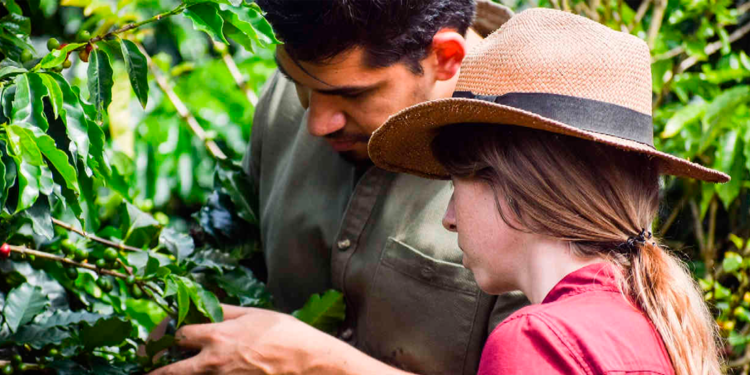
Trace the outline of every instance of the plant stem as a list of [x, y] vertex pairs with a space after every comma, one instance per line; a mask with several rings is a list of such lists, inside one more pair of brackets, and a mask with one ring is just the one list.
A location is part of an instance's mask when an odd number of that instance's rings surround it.
[[215, 142], [211, 139], [209, 139], [205, 131], [200, 125], [192, 114], [170, 86], [167, 81], [162, 75], [158, 67], [153, 62], [153, 61], [145, 50], [141, 44], [136, 44], [147, 59], [148, 66], [161, 90], [165, 93], [179, 114], [188, 125], [193, 132], [205, 145], [211, 155], [215, 158], [221, 160], [226, 160], [227, 157]]
[[643, 0], [639, 6], [633, 20], [627, 27], [629, 33], [631, 31], [635, 28], [635, 26], [639, 24], [645, 15], [646, 12], [652, 3], [652, 0]]
[[[104, 275], [108, 275], [122, 279], [126, 279], [132, 272], [122, 261], [118, 259], [120, 263], [126, 270], [129, 274], [123, 274], [119, 272], [111, 270], [97, 268], [96, 266], [86, 263], [80, 263], [64, 257], [36, 250], [25, 248], [27, 247], [21, 246], [9, 245], [12, 252], [16, 252], [22, 255], [32, 255], [39, 259], [43, 259], [51, 261], [55, 261], [76, 267], [88, 269]], [[160, 307], [169, 315], [173, 317], [177, 316], [173, 310], [168, 307], [161, 304], [145, 286], [149, 287], [147, 284], [140, 282], [138, 284], [141, 289], [145, 293]]]
[[660, 227], [658, 232], [660, 237], [665, 235], [668, 230], [674, 222], [681, 211], [683, 207], [689, 198], [689, 195], [685, 195], [678, 203], [672, 211], [666, 221]]
[[[728, 40], [730, 44], [742, 38], [750, 32], [750, 22], [746, 22], [743, 26], [736, 29], [729, 35]], [[694, 65], [698, 62], [698, 58], [691, 56], [682, 61], [679, 65], [678, 73], [682, 73]], [[705, 47], [704, 51], [707, 56], [709, 56], [720, 50], [723, 45], [722, 41], [715, 41]]]
[[653, 49], [661, 26], [667, 5], [667, 0], [656, 0], [652, 13], [652, 17], [647, 36], [647, 42], [650, 49]]
[[118, 29], [109, 32], [102, 35], [97, 36], [89, 40], [88, 43], [92, 44], [105, 39], [109, 37], [129, 31], [140, 27], [144, 25], [158, 21], [162, 19], [179, 13], [186, 9], [187, 5], [183, 3], [178, 6], [174, 9], [170, 11], [158, 14], [146, 20], [134, 23], [127, 24]]
[[107, 240], [97, 236], [78, 229], [66, 223], [52, 217], [52, 222], [56, 225], [61, 227], [65, 229], [76, 233], [84, 237], [93, 241], [98, 242], [107, 246], [124, 250], [132, 252], [139, 252], [144, 250], [141, 249]]
[[214, 45], [221, 55], [224, 62], [238, 87], [244, 92], [249, 102], [254, 106], [258, 103], [258, 98], [254, 91], [248, 86], [247, 81], [243, 77], [232, 57], [227, 51], [226, 47], [220, 42], [213, 41]]
[[94, 265], [86, 263], [82, 263], [71, 260], [71, 259], [41, 251], [30, 249], [23, 246], [19, 246], [9, 245], [11, 250], [11, 251], [19, 253], [22, 255], [33, 255], [37, 258], [46, 260], [55, 261], [77, 267], [88, 269], [103, 274], [123, 279], [127, 278], [128, 275], [112, 270], [98, 268]]

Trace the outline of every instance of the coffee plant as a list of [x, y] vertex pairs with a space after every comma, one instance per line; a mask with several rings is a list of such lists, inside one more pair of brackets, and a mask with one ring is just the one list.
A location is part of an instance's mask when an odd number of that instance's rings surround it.
[[[257, 4], [240, 0], [135, 1], [77, 0], [31, 0], [27, 1], [3, 0], [0, 15], [0, 221], [0, 367], [3, 373], [114, 374], [142, 373], [190, 354], [172, 349], [174, 329], [187, 324], [223, 321], [221, 303], [272, 309], [271, 297], [249, 267], [258, 256], [258, 234], [252, 189], [238, 165], [249, 136], [249, 125], [259, 86], [273, 70], [272, 51], [278, 42]], [[314, 297], [294, 316], [324, 330], [334, 330], [344, 315], [342, 294], [333, 291]], [[151, 340], [148, 334], [166, 319], [171, 319], [167, 334]]]

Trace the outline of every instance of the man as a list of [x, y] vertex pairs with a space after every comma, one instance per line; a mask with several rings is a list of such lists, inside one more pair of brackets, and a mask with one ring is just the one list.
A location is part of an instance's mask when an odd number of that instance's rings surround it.
[[198, 356], [164, 368], [155, 374], [214, 373], [228, 374], [275, 373], [399, 373], [399, 369], [425, 374], [475, 374], [485, 338], [498, 322], [528, 302], [519, 292], [495, 298], [480, 292], [470, 272], [460, 265], [462, 257], [454, 234], [444, 230], [440, 222], [452, 190], [448, 183], [387, 172], [372, 166], [367, 155], [367, 139], [389, 116], [413, 104], [451, 96], [465, 52], [512, 15], [506, 8], [483, 1], [478, 4], [474, 29], [469, 29], [475, 10], [474, 0], [257, 0], [284, 45], [277, 48], [276, 57], [280, 72], [270, 79], [256, 110], [251, 143], [245, 162], [246, 171], [259, 191], [261, 235], [268, 271], [268, 285], [280, 310], [290, 312], [301, 307], [311, 294], [333, 288], [344, 292], [347, 305], [346, 320], [337, 340], [281, 313], [225, 306], [225, 323], [186, 327], [176, 333], [181, 345], [202, 350]]

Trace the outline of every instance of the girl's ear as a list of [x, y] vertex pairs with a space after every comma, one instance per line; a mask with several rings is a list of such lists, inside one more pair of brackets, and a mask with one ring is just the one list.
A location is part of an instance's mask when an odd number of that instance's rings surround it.
[[431, 53], [435, 58], [436, 65], [435, 72], [435, 76], [437, 80], [451, 80], [459, 71], [461, 63], [465, 56], [466, 52], [466, 42], [465, 38], [453, 29], [444, 28], [437, 32], [433, 38], [431, 46]]

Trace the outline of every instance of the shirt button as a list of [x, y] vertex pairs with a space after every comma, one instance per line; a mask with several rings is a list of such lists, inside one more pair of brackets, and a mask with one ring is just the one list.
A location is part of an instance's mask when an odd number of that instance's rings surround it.
[[346, 341], [350, 340], [353, 336], [353, 330], [350, 328], [348, 328], [342, 332], [340, 336], [341, 339]]
[[337, 246], [340, 251], [345, 251], [351, 246], [351, 242], [350, 240], [345, 238], [337, 242]]

